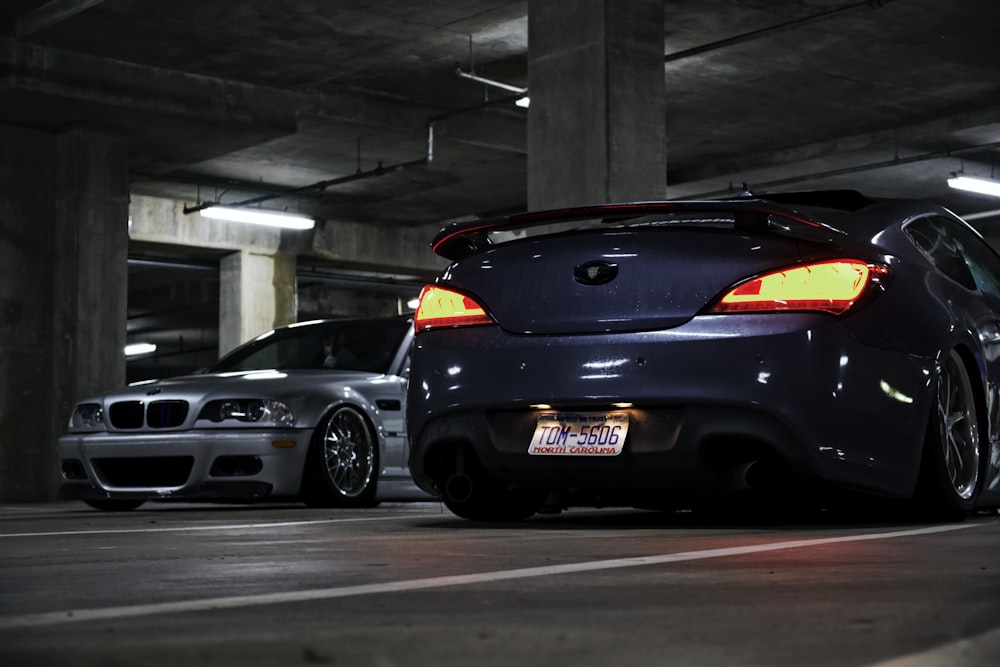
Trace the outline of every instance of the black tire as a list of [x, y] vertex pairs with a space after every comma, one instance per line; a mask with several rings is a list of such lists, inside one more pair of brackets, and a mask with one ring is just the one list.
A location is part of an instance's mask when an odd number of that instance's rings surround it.
[[378, 444], [374, 431], [363, 413], [355, 407], [345, 405], [335, 408], [321, 421], [315, 432], [307, 454], [303, 479], [303, 498], [308, 505], [315, 507], [370, 507], [376, 504], [377, 477], [379, 468], [379, 457]]
[[100, 510], [112, 512], [117, 511], [130, 511], [135, 509], [144, 504], [145, 500], [141, 499], [87, 499], [83, 501], [90, 507]]
[[938, 380], [924, 445], [917, 493], [918, 509], [924, 517], [934, 520], [957, 521], [964, 519], [974, 506], [982, 478], [982, 446], [979, 427], [979, 412], [975, 393], [966, 367], [960, 355], [953, 349], [944, 362]]
[[456, 470], [445, 479], [441, 480], [439, 484], [442, 490], [442, 499], [446, 507], [457, 516], [468, 520], [486, 522], [520, 522], [532, 516], [539, 510], [546, 496], [546, 491], [531, 489], [512, 489], [489, 475], [479, 464], [475, 458], [460, 452], [458, 456]]

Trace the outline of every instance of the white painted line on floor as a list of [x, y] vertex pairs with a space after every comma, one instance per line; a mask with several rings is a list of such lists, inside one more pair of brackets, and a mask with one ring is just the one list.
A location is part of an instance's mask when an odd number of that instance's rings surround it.
[[367, 522], [416, 518], [426, 518], [441, 517], [437, 514], [398, 514], [390, 516], [369, 516], [320, 520], [309, 520], [282, 522], [254, 523], [221, 525], [215, 524], [192, 526], [148, 527], [125, 529], [102, 529], [41, 532], [0, 533], [0, 538], [27, 537], [39, 537], [116, 534], [155, 533], [201, 531], [226, 531], [260, 529], [339, 523]]
[[392, 593], [538, 577], [640, 566], [665, 564], [842, 543], [910, 537], [953, 531], [972, 527], [977, 524], [962, 523], [888, 532], [776, 542], [744, 546], [536, 567], [329, 588], [268, 594], [225, 597], [92, 609], [85, 609], [14, 616], [0, 617], [0, 629], [46, 626], [73, 622], [118, 619], [169, 613], [193, 612], [316, 600], [323, 600], [386, 593]]

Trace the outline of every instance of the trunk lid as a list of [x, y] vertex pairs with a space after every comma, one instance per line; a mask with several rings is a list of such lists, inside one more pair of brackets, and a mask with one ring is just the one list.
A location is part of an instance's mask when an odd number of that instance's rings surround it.
[[725, 289], [749, 277], [808, 259], [834, 256], [840, 249], [834, 244], [763, 231], [750, 232], [708, 227], [640, 227], [595, 229], [509, 241], [463, 257], [450, 266], [441, 282], [475, 296], [505, 331], [521, 334], [575, 334], [666, 329], [688, 322]]

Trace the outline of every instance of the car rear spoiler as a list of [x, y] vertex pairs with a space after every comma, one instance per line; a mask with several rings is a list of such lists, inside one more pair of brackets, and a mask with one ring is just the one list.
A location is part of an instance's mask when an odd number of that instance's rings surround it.
[[789, 205], [803, 205], [850, 210], [856, 210], [874, 202], [855, 191], [817, 191], [815, 192], [785, 193], [760, 197], [749, 194], [731, 199], [628, 202], [565, 208], [521, 213], [479, 220], [455, 222], [442, 229], [433, 240], [432, 249], [435, 253], [450, 260], [456, 260], [490, 245], [489, 233], [514, 230], [579, 219], [600, 217], [612, 220], [650, 214], [701, 211], [733, 212], [739, 229], [765, 229], [770, 216], [777, 216], [793, 222], [827, 230], [840, 234], [844, 232], [812, 216], [796, 210]]

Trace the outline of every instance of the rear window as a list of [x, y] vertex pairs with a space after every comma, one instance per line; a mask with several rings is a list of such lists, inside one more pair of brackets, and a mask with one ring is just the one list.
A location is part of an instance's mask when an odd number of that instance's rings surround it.
[[980, 290], [1000, 297], [1000, 258], [976, 232], [955, 220], [939, 216], [928, 216], [913, 221], [906, 226], [905, 230], [911, 240], [940, 271], [969, 290]]

